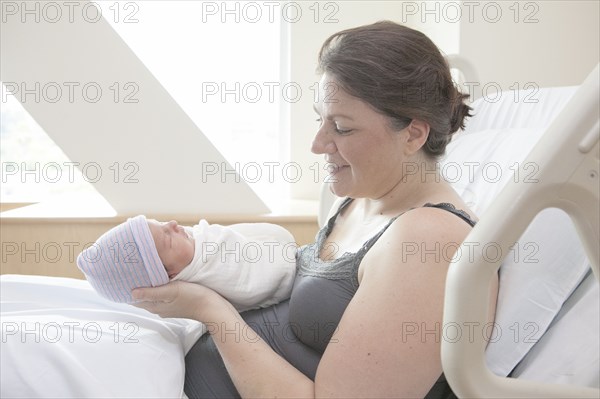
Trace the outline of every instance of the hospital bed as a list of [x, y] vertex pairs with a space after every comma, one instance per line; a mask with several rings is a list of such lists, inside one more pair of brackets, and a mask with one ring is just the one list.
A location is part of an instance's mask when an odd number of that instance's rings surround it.
[[[481, 216], [480, 221], [467, 237], [459, 251], [465, 252], [469, 243], [494, 244], [497, 254], [474, 251], [474, 257], [456, 256], [450, 267], [447, 280], [443, 325], [473, 323], [484, 325], [488, 319], [486, 301], [489, 296], [486, 282], [500, 269], [500, 286], [495, 324], [497, 333], [487, 346], [482, 336], [475, 334], [472, 341], [447, 339], [442, 341], [442, 361], [445, 374], [454, 391], [461, 397], [599, 398], [599, 281], [600, 204], [599, 200], [600, 70], [597, 65], [579, 88], [540, 89], [534, 103], [516, 105], [514, 98], [527, 98], [525, 93], [513, 98], [503, 98], [496, 104], [474, 104], [478, 113], [454, 143], [445, 162], [473, 160], [487, 152], [483, 159], [496, 161], [510, 179], [504, 184], [499, 178], [495, 187], [485, 182], [460, 182], [456, 188], [475, 203], [472, 209]], [[487, 144], [494, 147], [482, 151], [478, 142], [484, 136], [490, 136]], [[530, 331], [528, 339], [518, 332]], [[532, 258], [522, 250], [528, 247]], [[502, 378], [509, 374], [515, 378]]]
[[[505, 93], [495, 103], [483, 98], [472, 103], [476, 114], [451, 144], [439, 168], [481, 219], [452, 261], [448, 277], [442, 339], [442, 359], [445, 374], [458, 397], [598, 397], [599, 390], [598, 201], [598, 67], [581, 87], [554, 88], [519, 92], [521, 101], [515, 101], [515, 92]], [[2, 337], [0, 356], [0, 397], [183, 397], [184, 355], [204, 331], [201, 323], [177, 319], [162, 319], [136, 307], [106, 301], [97, 295], [85, 281], [57, 277], [6, 275], [0, 277]], [[495, 322], [489, 325], [485, 305], [488, 294], [487, 281], [499, 268], [500, 286]], [[319, 223], [323, 221], [334, 199], [325, 188], [322, 193]]]

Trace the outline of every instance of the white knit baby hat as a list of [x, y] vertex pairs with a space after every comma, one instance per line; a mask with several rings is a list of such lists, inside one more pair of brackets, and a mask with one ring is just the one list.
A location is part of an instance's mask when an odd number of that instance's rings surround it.
[[94, 289], [102, 296], [112, 301], [130, 303], [135, 302], [131, 295], [133, 289], [139, 287], [154, 287], [169, 283], [168, 275], [160, 259], [145, 216], [139, 215], [117, 226], [105, 233], [92, 245], [83, 251], [77, 258], [77, 265]]

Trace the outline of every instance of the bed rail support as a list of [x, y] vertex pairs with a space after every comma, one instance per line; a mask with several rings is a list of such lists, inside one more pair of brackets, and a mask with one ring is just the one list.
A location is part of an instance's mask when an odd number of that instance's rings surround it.
[[[600, 237], [599, 214], [599, 173], [600, 101], [599, 66], [597, 65], [521, 165], [520, 176], [525, 176], [524, 166], [533, 161], [538, 167], [535, 183], [517, 180], [508, 183], [465, 240], [464, 242], [497, 243], [504, 254], [508, 254], [511, 245], [516, 242], [540, 210], [550, 207], [561, 208], [571, 217], [590, 261], [596, 280], [600, 278], [599, 267], [599, 245]], [[459, 397], [548, 398], [600, 398], [600, 390], [586, 387], [553, 384], [498, 377], [486, 367], [485, 352], [486, 343], [481, 334], [476, 334], [473, 340], [461, 339], [455, 342], [442, 341], [442, 363], [445, 375], [454, 391]], [[478, 322], [484, 324], [488, 322], [489, 282], [501, 265], [503, 258], [493, 262], [476, 253], [473, 257], [453, 258], [447, 277], [444, 314], [444, 325]], [[469, 249], [463, 246], [462, 253], [466, 253]]]

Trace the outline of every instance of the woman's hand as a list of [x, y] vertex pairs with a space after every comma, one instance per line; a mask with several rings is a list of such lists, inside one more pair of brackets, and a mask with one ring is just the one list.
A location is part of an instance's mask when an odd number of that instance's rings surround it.
[[132, 295], [134, 299], [140, 301], [133, 304], [133, 305], [147, 310], [164, 318], [168, 317], [185, 318], [197, 320], [203, 322], [209, 322], [214, 321], [211, 315], [218, 315], [218, 309], [222, 306], [227, 306], [228, 302], [214, 291], [201, 285], [182, 281], [174, 281], [162, 286], [149, 288], [137, 288], [132, 291]]

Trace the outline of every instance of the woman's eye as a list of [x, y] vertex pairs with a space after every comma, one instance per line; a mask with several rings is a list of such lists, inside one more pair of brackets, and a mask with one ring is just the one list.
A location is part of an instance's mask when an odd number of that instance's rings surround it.
[[[337, 124], [336, 124], [334, 128], [335, 132], [339, 134], [347, 134], [353, 131], [355, 129], [343, 129], [338, 127]], [[317, 122], [321, 125], [323, 125], [323, 119], [320, 117], [319, 117], [314, 120]]]
[[335, 129], [335, 131], [339, 134], [346, 134], [350, 133], [353, 129], [343, 129], [336, 126]]

